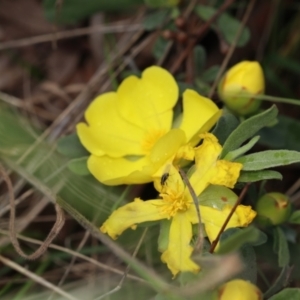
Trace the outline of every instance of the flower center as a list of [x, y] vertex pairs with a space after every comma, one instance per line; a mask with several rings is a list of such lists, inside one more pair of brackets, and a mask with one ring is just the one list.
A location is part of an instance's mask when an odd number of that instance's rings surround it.
[[156, 143], [164, 134], [165, 136], [166, 131], [161, 129], [154, 129], [148, 132], [147, 132], [141, 144], [142, 150], [143, 150], [145, 154], [149, 154]]
[[191, 203], [187, 197], [186, 196], [186, 192], [185, 194], [184, 190], [180, 191], [168, 188], [167, 187], [167, 191], [160, 194], [160, 195], [164, 201], [164, 203], [162, 206], [162, 212], [168, 214], [170, 218], [174, 216], [178, 211], [183, 212], [187, 210], [190, 207]]

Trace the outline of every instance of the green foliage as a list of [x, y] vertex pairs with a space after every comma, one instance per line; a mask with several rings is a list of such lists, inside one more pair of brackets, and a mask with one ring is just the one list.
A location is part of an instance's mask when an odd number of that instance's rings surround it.
[[262, 128], [259, 133], [261, 138], [259, 143], [272, 148], [278, 149], [282, 148], [284, 149], [295, 150], [300, 151], [300, 134], [299, 136], [300, 128], [300, 122], [297, 120], [283, 115], [279, 115], [277, 124], [275, 126]]
[[[231, 45], [234, 41], [241, 25], [241, 22], [227, 13], [222, 13], [220, 17], [218, 17], [216, 21], [210, 26], [219, 34], [221, 34], [224, 39], [227, 43]], [[210, 6], [200, 5], [195, 6], [195, 11], [198, 16], [207, 22], [211, 17], [217, 13], [217, 9]], [[246, 45], [250, 38], [250, 33], [249, 28], [245, 27], [236, 45], [239, 47]]]
[[238, 119], [231, 113], [228, 110], [224, 109], [221, 117], [218, 121], [215, 127], [212, 132], [218, 139], [220, 144], [223, 145], [227, 139], [236, 128], [238, 127], [239, 123]]
[[256, 144], [260, 137], [258, 136], [256, 136], [252, 138], [248, 143], [237, 149], [229, 152], [225, 157], [224, 159], [229, 161], [233, 161], [234, 160], [242, 155], [247, 152]]
[[244, 245], [246, 244], [251, 245], [259, 245], [265, 243], [267, 239], [266, 235], [262, 232], [256, 228], [251, 226], [243, 229], [233, 228], [228, 229], [222, 234], [220, 242], [220, 246], [217, 251], [218, 254], [224, 254], [235, 251], [239, 249]]
[[168, 46], [168, 41], [162, 37], [158, 37], [154, 44], [152, 52], [155, 58], [158, 60], [163, 56]]
[[233, 206], [236, 202], [238, 197], [237, 196], [233, 191], [223, 186], [209, 185], [204, 191], [198, 198], [199, 200], [199, 204], [201, 205], [213, 207], [222, 210], [224, 206], [229, 205]]
[[61, 5], [57, 5], [55, 0], [43, 0], [43, 6], [47, 19], [52, 22], [57, 22], [61, 24], [71, 24], [75, 23], [96, 13], [100, 11], [119, 11], [128, 10], [137, 5], [143, 4], [143, 0], [87, 0], [83, 2], [82, 0], [65, 0], [61, 1]]
[[200, 76], [203, 71], [206, 63], [206, 58], [207, 58], [205, 49], [202, 46], [198, 45], [194, 47], [193, 53], [194, 61], [196, 76]]
[[268, 299], [271, 300], [296, 300], [300, 299], [300, 289], [298, 288], [287, 288], [270, 298]]
[[63, 137], [58, 140], [57, 145], [57, 151], [62, 154], [69, 158], [79, 158], [84, 157], [89, 155], [89, 152], [84, 148], [79, 139], [77, 134], [75, 133]]
[[274, 121], [276, 117], [278, 112], [277, 108], [273, 105], [272, 107], [267, 110], [248, 119], [243, 122], [234, 130], [232, 132], [229, 136], [224, 144], [223, 149], [221, 154], [221, 158], [224, 158], [229, 152], [234, 150], [238, 148], [244, 142], [250, 138], [255, 134], [262, 128], [269, 125], [270, 123]]
[[244, 183], [251, 182], [255, 182], [265, 180], [269, 180], [273, 179], [282, 180], [282, 176], [279, 172], [271, 170], [262, 170], [258, 171], [241, 171], [240, 176], [238, 179], [238, 182], [246, 182]]
[[288, 222], [294, 224], [298, 224], [299, 226], [300, 222], [300, 210], [296, 210], [298, 211], [294, 211], [291, 215], [288, 221]]
[[161, 27], [164, 23], [168, 17], [169, 13], [170, 15], [170, 10], [164, 9], [165, 10], [161, 10], [155, 11], [151, 13], [146, 16], [143, 22], [143, 27], [144, 25], [145, 30], [150, 30], [148, 31], [154, 30]]
[[290, 255], [287, 241], [283, 231], [279, 226], [276, 226], [273, 230], [274, 241], [273, 248], [274, 252], [277, 253], [278, 257], [278, 266], [280, 267], [284, 267], [288, 265], [290, 260]]
[[144, 0], [146, 4], [150, 7], [156, 8], [165, 7], [169, 7], [176, 6], [179, 2], [181, 0]]
[[[282, 289], [287, 283], [287, 279], [290, 273], [291, 269], [290, 267], [286, 266], [287, 267], [283, 267], [278, 277], [274, 283], [272, 285], [266, 292], [264, 295], [265, 298], [269, 299], [273, 299], [273, 296], [272, 298], [268, 298], [273, 295]], [[291, 298], [286, 298], [289, 299]]]
[[80, 157], [82, 158], [74, 159], [70, 160], [68, 163], [68, 168], [74, 173], [82, 176], [89, 175], [90, 175], [90, 171], [88, 169], [87, 165], [87, 161], [88, 157]]
[[287, 165], [295, 163], [300, 161], [300, 153], [296, 151], [286, 150], [269, 150], [246, 155], [237, 159], [236, 162], [243, 163], [243, 170], [248, 171], [254, 171], [261, 170], [273, 167]]

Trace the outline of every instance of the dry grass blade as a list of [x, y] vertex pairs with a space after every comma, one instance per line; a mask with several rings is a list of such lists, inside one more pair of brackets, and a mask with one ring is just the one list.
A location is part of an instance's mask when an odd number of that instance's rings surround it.
[[40, 284], [62, 296], [66, 299], [73, 300], [81, 300], [75, 297], [74, 297], [68, 293], [57, 287], [49, 282], [45, 280], [41, 277], [36, 275], [36, 274], [31, 272], [12, 261], [0, 255], [0, 261], [5, 265], [13, 269], [31, 279]]
[[57, 215], [56, 221], [51, 230], [49, 234], [43, 243], [35, 252], [30, 255], [25, 254], [20, 246], [19, 242], [16, 235], [15, 220], [16, 219], [15, 212], [15, 202], [12, 183], [10, 179], [3, 168], [0, 164], [0, 172], [7, 186], [10, 200], [10, 220], [9, 224], [10, 232], [10, 238], [13, 245], [15, 249], [19, 255], [26, 259], [33, 260], [38, 258], [43, 255], [53, 240], [59, 233], [64, 224], [65, 220], [64, 212], [63, 211], [58, 204], [55, 204], [55, 207]]

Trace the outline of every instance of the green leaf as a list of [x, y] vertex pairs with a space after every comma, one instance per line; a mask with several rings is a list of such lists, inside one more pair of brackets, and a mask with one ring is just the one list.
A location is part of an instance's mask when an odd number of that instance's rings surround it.
[[300, 289], [298, 288], [287, 288], [281, 291], [277, 294], [270, 298], [268, 299], [271, 300], [299, 300], [300, 298]]
[[[211, 25], [212, 29], [213, 29], [219, 33], [224, 37], [225, 41], [231, 45], [234, 41], [241, 25], [241, 22], [227, 13], [222, 13], [220, 17]], [[195, 7], [195, 11], [198, 16], [207, 22], [218, 10], [209, 6], [202, 5], [198, 5]], [[250, 32], [248, 28], [244, 27], [243, 31], [237, 43], [238, 47], [244, 46], [249, 40], [250, 36]]]
[[300, 210], [296, 210], [298, 211], [294, 211], [291, 215], [288, 221], [289, 223], [296, 224], [300, 224]]
[[146, 16], [143, 23], [145, 31], [146, 30], [153, 30], [158, 28], [161, 27], [167, 18], [170, 12], [170, 10], [164, 9], [162, 9], [149, 14], [149, 15]]
[[251, 182], [255, 182], [263, 180], [269, 180], [273, 179], [282, 180], [282, 176], [279, 172], [271, 170], [263, 170], [259, 171], [241, 171], [240, 176], [238, 179], [238, 182], [244, 182], [246, 183]]
[[218, 121], [215, 127], [212, 132], [218, 139], [220, 144], [223, 145], [232, 132], [234, 130], [238, 127], [239, 123], [238, 119], [232, 114], [225, 109], [221, 117]]
[[250, 154], [239, 158], [235, 161], [243, 164], [243, 169], [241, 170], [248, 171], [252, 171], [261, 170], [273, 167], [287, 165], [295, 163], [300, 162], [300, 152], [289, 150], [269, 150]]
[[155, 58], [158, 60], [163, 56], [167, 48], [169, 42], [165, 39], [162, 37], [158, 37], [153, 47], [152, 52]]
[[151, 7], [155, 8], [166, 7], [170, 7], [178, 5], [178, 4], [180, 0], [144, 0], [145, 4]]
[[210, 83], [214, 81], [217, 76], [218, 73], [220, 69], [220, 67], [219, 65], [215, 65], [209, 68], [205, 71], [202, 73], [201, 78], [204, 82]]
[[89, 170], [88, 171], [87, 162], [88, 157], [81, 157], [83, 158], [74, 159], [68, 162], [68, 168], [74, 173], [78, 175], [85, 176], [85, 175], [89, 175], [91, 174]]
[[199, 197], [198, 197], [200, 205], [214, 207], [218, 209], [222, 210], [224, 206], [229, 205], [233, 206], [236, 202], [238, 198], [238, 196], [230, 189], [223, 186], [211, 185], [205, 189], [203, 193], [201, 193]]
[[249, 227], [241, 229], [237, 228], [232, 228], [228, 229], [222, 234], [220, 242], [220, 246], [218, 250], [217, 251], [218, 254], [224, 254], [235, 251], [241, 248], [243, 245], [248, 244], [256, 244], [262, 237], [262, 232], [256, 228], [254, 227]]
[[60, 138], [57, 143], [57, 151], [62, 154], [70, 158], [80, 158], [84, 156], [88, 156], [89, 152], [84, 148], [79, 139], [77, 134], [75, 133], [70, 135]]
[[[264, 294], [264, 298], [267, 299], [272, 299], [277, 296], [276, 295], [271, 298], [268, 298], [273, 295], [280, 290], [287, 284], [287, 280], [291, 272], [291, 268], [287, 266], [283, 268], [282, 269], [280, 273], [280, 274], [276, 280], [272, 285]], [[290, 300], [290, 298], [286, 298], [289, 300]]]
[[[225, 41], [230, 45], [232, 45], [235, 41], [237, 33], [239, 30], [241, 26], [241, 22], [236, 19], [230, 15], [226, 13], [224, 13], [218, 18], [217, 22], [218, 28], [223, 36], [224, 36]], [[248, 28], [244, 27], [239, 39], [236, 44], [238, 47], [242, 47], [246, 45], [250, 38], [250, 32]]]
[[203, 71], [205, 66], [207, 57], [206, 56], [206, 52], [204, 48], [204, 47], [198, 45], [196, 46], [195, 46], [193, 51], [194, 61], [194, 66], [196, 74], [196, 76], [200, 75]]
[[273, 229], [274, 242], [273, 247], [274, 252], [277, 253], [278, 257], [278, 266], [280, 267], [284, 267], [288, 265], [290, 260], [290, 255], [287, 241], [283, 231], [279, 226], [278, 226]]
[[252, 282], [254, 284], [256, 284], [257, 278], [257, 266], [256, 255], [254, 250], [252, 246], [247, 245], [243, 246], [242, 246], [240, 250], [239, 249], [240, 256], [243, 262], [244, 267], [242, 272], [237, 275], [238, 278], [241, 279]]
[[263, 128], [259, 133], [261, 137], [259, 143], [274, 149], [284, 149], [295, 150], [300, 151], [300, 134], [299, 136], [300, 128], [300, 123], [298, 120], [282, 115], [278, 115], [278, 122], [275, 126]]
[[225, 157], [224, 159], [229, 161], [233, 161], [234, 160], [238, 157], [249, 151], [257, 142], [259, 140], [260, 136], [256, 136], [252, 138], [248, 143], [237, 149], [229, 152]]
[[275, 105], [267, 110], [248, 119], [241, 123], [230, 135], [224, 144], [224, 146], [221, 154], [221, 158], [224, 158], [227, 154], [227, 153], [236, 149], [244, 142], [250, 138], [258, 131], [262, 128], [273, 122], [277, 115], [278, 111]]
[[90, 16], [100, 11], [119, 11], [132, 9], [132, 7], [143, 4], [143, 0], [99, 0], [85, 1], [84, 4], [82, 0], [62, 0], [62, 6], [56, 7], [56, 0], [43, 0], [43, 7], [46, 16], [49, 21], [54, 22], [58, 22], [62, 24], [71, 24], [81, 20]]

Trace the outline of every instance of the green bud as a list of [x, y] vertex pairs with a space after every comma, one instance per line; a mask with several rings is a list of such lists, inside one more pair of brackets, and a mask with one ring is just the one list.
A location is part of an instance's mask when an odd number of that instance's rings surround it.
[[257, 217], [256, 218], [260, 225], [265, 226], [279, 225], [285, 222], [289, 219], [291, 212], [291, 204], [288, 197], [280, 193], [274, 192], [272, 193], [268, 193], [263, 196], [257, 201], [256, 206]]

